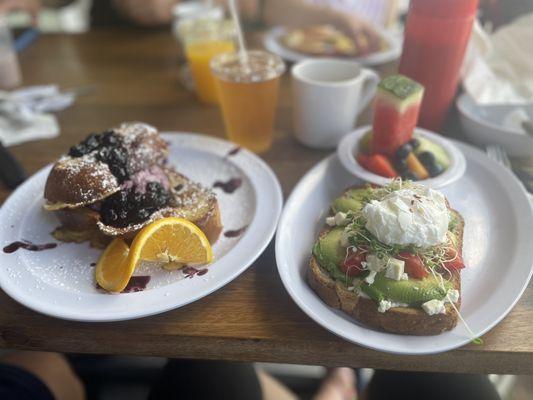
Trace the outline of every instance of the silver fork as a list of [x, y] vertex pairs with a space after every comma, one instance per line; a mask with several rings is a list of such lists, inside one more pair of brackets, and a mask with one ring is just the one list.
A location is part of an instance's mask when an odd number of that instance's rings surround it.
[[507, 153], [503, 146], [499, 145], [487, 145], [486, 150], [487, 156], [491, 159], [497, 162], [506, 168], [512, 171], [521, 181], [528, 192], [528, 196], [531, 204], [533, 207], [533, 196], [531, 193], [533, 190], [533, 181], [531, 177], [527, 178], [522, 174], [516, 175], [511, 162]]

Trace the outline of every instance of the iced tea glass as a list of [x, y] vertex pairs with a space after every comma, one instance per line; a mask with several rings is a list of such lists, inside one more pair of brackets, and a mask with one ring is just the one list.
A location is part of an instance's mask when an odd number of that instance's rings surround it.
[[247, 51], [246, 63], [240, 53], [226, 53], [215, 56], [211, 61], [211, 69], [214, 75], [227, 135], [230, 140], [255, 152], [262, 152], [271, 148], [280, 77], [285, 70], [285, 65], [279, 56], [263, 51]]

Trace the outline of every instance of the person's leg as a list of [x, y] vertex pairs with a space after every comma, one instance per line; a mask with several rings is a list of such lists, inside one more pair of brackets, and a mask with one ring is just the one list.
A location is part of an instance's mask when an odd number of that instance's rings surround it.
[[262, 370], [258, 370], [257, 373], [261, 388], [264, 400], [295, 400], [297, 399], [296, 395], [275, 378], [266, 372]]
[[30, 373], [44, 383], [56, 400], [81, 400], [85, 398], [84, 388], [81, 382], [72, 369], [64, 356], [56, 353], [21, 351], [17, 351], [0, 358], [0, 364], [7, 366], [13, 366]]
[[356, 379], [354, 370], [350, 368], [345, 367], [343, 368], [335, 368], [330, 371], [324, 380], [318, 392], [313, 398], [316, 400], [351, 400], [356, 399], [357, 394], [356, 391]]
[[262, 389], [256, 371], [252, 364], [237, 363], [221, 361], [183, 360], [170, 360], [151, 391], [149, 400], [195, 399], [207, 398], [216, 399], [249, 400], [262, 399]]
[[376, 370], [374, 375], [367, 388], [365, 399], [370, 400], [385, 400], [394, 399], [425, 400], [429, 399], [436, 400], [469, 400], [473, 399], [494, 400], [501, 400], [497, 392], [486, 376], [482, 375], [435, 373], [390, 371]]

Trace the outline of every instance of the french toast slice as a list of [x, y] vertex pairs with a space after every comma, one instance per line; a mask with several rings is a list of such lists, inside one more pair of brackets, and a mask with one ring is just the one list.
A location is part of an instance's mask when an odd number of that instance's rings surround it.
[[119, 236], [128, 240], [132, 239], [138, 231], [148, 224], [158, 219], [166, 217], [181, 217], [194, 223], [203, 231], [210, 243], [216, 242], [222, 230], [222, 225], [218, 200], [213, 192], [172, 169], [168, 168], [165, 171], [170, 181], [172, 197], [169, 205], [157, 211], [144, 221], [123, 227], [117, 227], [103, 223], [98, 212], [86, 207], [56, 210], [55, 212], [62, 225], [52, 233], [59, 240], [70, 242], [77, 242], [90, 241], [94, 247], [104, 247], [113, 238]]
[[[307, 271], [307, 282], [315, 292], [328, 306], [341, 310], [363, 324], [376, 329], [396, 334], [411, 335], [436, 335], [453, 328], [457, 325], [458, 315], [449, 303], [445, 305], [447, 313], [443, 314], [428, 315], [422, 308], [408, 307], [394, 307], [383, 313], [378, 311], [378, 304], [372, 299], [364, 297], [349, 289], [343, 282], [334, 280], [313, 255], [310, 260]], [[458, 222], [455, 232], [457, 237], [457, 251], [461, 254], [463, 241], [464, 219], [457, 211], [450, 209]], [[454, 289], [457, 289], [461, 294], [461, 281], [460, 270], [451, 271], [450, 280]], [[327, 227], [321, 232], [320, 237], [327, 234], [331, 228]], [[461, 299], [454, 304], [459, 310]]]

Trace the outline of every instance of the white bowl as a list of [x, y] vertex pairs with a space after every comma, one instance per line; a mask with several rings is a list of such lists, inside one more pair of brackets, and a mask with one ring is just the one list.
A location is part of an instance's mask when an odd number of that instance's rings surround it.
[[518, 130], [506, 127], [502, 125], [505, 116], [515, 107], [520, 107], [525, 108], [528, 112], [529, 116], [533, 119], [533, 104], [528, 106], [499, 105], [487, 106], [477, 104], [468, 94], [463, 94], [458, 98], [456, 103], [459, 113], [462, 126], [468, 139], [477, 145], [484, 147], [488, 145], [500, 145], [504, 147], [509, 155], [513, 157], [533, 157], [533, 138]]
[[[418, 181], [419, 182], [431, 188], [441, 188], [455, 182], [463, 176], [466, 168], [466, 162], [464, 156], [460, 150], [454, 145], [452, 141], [422, 128], [415, 128], [414, 136], [424, 137], [441, 146], [447, 154], [450, 160], [450, 164], [448, 168], [438, 176]], [[367, 182], [382, 186], [390, 183], [392, 179], [380, 176], [369, 171], [361, 166], [357, 161], [355, 156], [359, 151], [359, 144], [360, 140], [367, 132], [371, 130], [371, 126], [367, 125], [359, 128], [345, 136], [340, 142], [337, 148], [337, 155], [342, 165], [351, 173], [355, 176]]]

